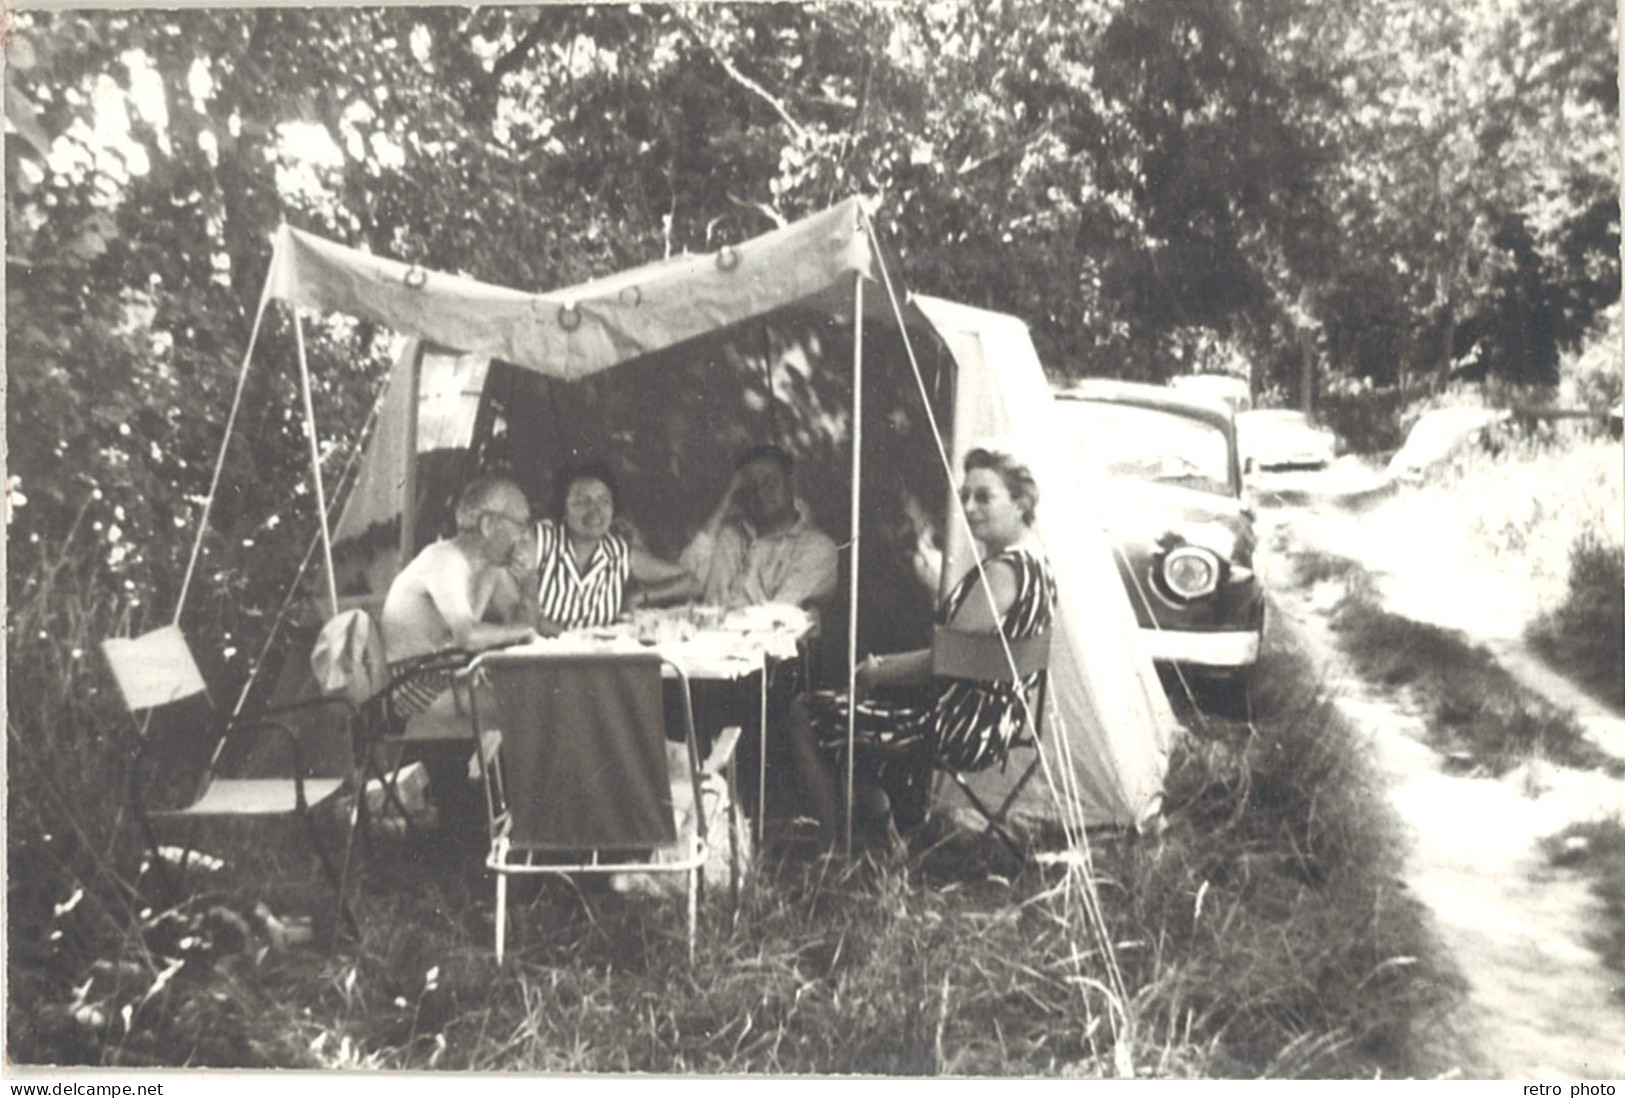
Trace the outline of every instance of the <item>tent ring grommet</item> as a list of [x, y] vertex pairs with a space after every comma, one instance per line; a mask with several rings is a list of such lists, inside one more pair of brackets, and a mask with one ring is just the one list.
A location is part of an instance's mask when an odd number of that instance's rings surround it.
[[413, 264], [403, 275], [403, 282], [408, 289], [419, 290], [424, 288], [427, 282], [428, 275], [426, 270], [417, 264]]
[[642, 296], [640, 287], [634, 285], [623, 288], [618, 295], [622, 303], [631, 307], [636, 307], [641, 304]]
[[582, 316], [578, 307], [572, 303], [560, 304], [557, 313], [557, 321], [561, 329], [567, 332], [573, 332], [581, 326]]
[[738, 249], [730, 245], [724, 245], [717, 253], [716, 260], [718, 268], [725, 272], [730, 272], [738, 267], [741, 259]]

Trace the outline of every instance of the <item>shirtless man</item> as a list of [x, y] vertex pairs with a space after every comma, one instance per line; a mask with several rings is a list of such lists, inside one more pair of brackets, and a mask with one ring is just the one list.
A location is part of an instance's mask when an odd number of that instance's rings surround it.
[[[468, 485], [459, 498], [455, 511], [456, 535], [427, 546], [392, 582], [383, 608], [381, 622], [384, 644], [393, 669], [422, 656], [450, 648], [473, 650], [535, 639], [537, 634], [530, 625], [489, 623], [482, 620], [501, 572], [522, 554], [526, 539], [535, 537], [528, 503], [519, 487], [509, 480], [485, 476]], [[396, 712], [407, 717], [422, 711], [450, 686], [450, 671], [440, 675], [424, 675], [395, 693]]]

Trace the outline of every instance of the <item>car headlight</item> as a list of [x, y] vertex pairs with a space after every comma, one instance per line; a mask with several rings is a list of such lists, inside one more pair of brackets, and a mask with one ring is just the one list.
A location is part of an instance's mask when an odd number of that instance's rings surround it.
[[1171, 595], [1185, 601], [1201, 598], [1216, 590], [1221, 576], [1221, 563], [1217, 555], [1210, 550], [1197, 546], [1185, 545], [1170, 550], [1163, 559], [1161, 566], [1163, 585]]

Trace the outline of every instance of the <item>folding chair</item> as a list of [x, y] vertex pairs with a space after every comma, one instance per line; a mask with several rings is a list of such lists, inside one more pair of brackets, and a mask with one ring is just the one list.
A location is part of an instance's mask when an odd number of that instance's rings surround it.
[[450, 697], [411, 717], [401, 709], [401, 699], [416, 684], [429, 677], [444, 677], [466, 668], [473, 653], [455, 649], [430, 654], [392, 671], [375, 617], [366, 607], [356, 606], [338, 612], [323, 626], [312, 654], [312, 670], [325, 696], [347, 699], [360, 710], [358, 798], [352, 832], [366, 833], [367, 791], [376, 781], [408, 829], [413, 821], [399, 794], [398, 781], [401, 763], [408, 749], [473, 753], [473, 725], [465, 707]]
[[933, 768], [947, 775], [994, 832], [1018, 855], [1022, 854], [1008, 827], [1008, 813], [1018, 796], [1041, 767], [1040, 740], [1047, 689], [1051, 636], [1048, 631], [1025, 638], [1005, 639], [994, 633], [973, 633], [936, 627], [932, 635], [932, 674], [988, 684], [1017, 682], [1037, 675], [1036, 697], [1026, 698], [1030, 720], [1013, 739], [999, 770], [1007, 772], [1011, 752], [1032, 751], [1032, 758], [1003, 792], [997, 808], [990, 808], [963, 773], [935, 763]]
[[[686, 875], [688, 947], [693, 960], [703, 867], [709, 850], [702, 778], [727, 768], [738, 732], [720, 741], [703, 768], [698, 757], [688, 676], [653, 652], [572, 651], [555, 653], [488, 652], [477, 658], [463, 677], [489, 688], [473, 691], [475, 728], [483, 732], [492, 715], [481, 709], [489, 701], [501, 733], [501, 746], [490, 761], [481, 750], [491, 844], [486, 866], [496, 874], [495, 949], [499, 964], [505, 952], [508, 877], [517, 874], [681, 873]], [[667, 761], [662, 683], [663, 665], [679, 684], [688, 773], [695, 793], [694, 826], [680, 837], [674, 819], [671, 779]], [[648, 857], [655, 848], [679, 845], [674, 859], [656, 862]], [[730, 839], [737, 844], [738, 820], [733, 817]], [[737, 846], [733, 845], [733, 870], [737, 877]]]
[[[360, 935], [345, 897], [345, 879], [337, 873], [322, 843], [312, 808], [331, 800], [353, 775], [355, 708], [346, 698], [314, 698], [243, 717], [222, 717], [213, 709], [202, 676], [181, 630], [173, 624], [132, 639], [110, 638], [100, 644], [137, 729], [139, 746], [131, 770], [132, 805], [157, 865], [163, 865], [153, 824], [158, 821], [211, 818], [300, 816], [308, 827], [310, 840], [326, 876], [338, 896], [340, 915], [353, 934]], [[307, 776], [310, 730], [297, 731], [288, 718], [333, 706], [344, 710], [345, 742], [340, 752], [347, 771], [343, 777]], [[222, 757], [228, 745], [249, 742], [248, 732], [266, 728], [281, 734], [289, 753], [275, 777], [222, 777]], [[143, 779], [149, 757], [162, 753], [167, 757], [156, 760], [167, 780], [174, 781], [190, 757], [195, 762], [206, 749], [209, 755], [183, 807], [149, 809]], [[149, 734], [154, 714], [162, 708], [180, 718], [179, 708], [190, 701], [203, 719], [165, 721], [167, 735]], [[319, 722], [313, 731], [319, 736], [331, 730], [330, 722]]]

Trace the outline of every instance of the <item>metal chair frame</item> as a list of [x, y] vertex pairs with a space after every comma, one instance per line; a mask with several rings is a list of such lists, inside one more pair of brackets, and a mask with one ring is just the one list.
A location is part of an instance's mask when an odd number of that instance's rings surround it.
[[[448, 735], [436, 737], [411, 737], [404, 734], [411, 718], [402, 718], [396, 711], [394, 699], [398, 690], [419, 676], [443, 672], [459, 673], [467, 669], [476, 654], [462, 649], [449, 649], [424, 656], [390, 678], [389, 683], [363, 707], [361, 769], [361, 786], [363, 790], [374, 780], [378, 781], [389, 803], [400, 815], [408, 832], [415, 825], [399, 796], [398, 783], [401, 762], [409, 748], [459, 747], [465, 743], [471, 751], [478, 746], [471, 722], [466, 735]], [[363, 816], [358, 826], [366, 836], [365, 815], [367, 809], [364, 803], [359, 806]]]
[[[356, 750], [357, 708], [345, 698], [318, 697], [263, 710], [247, 717], [220, 716], [206, 690], [181, 630], [172, 626], [135, 638], [134, 643], [156, 639], [169, 641], [168, 655], [177, 658], [183, 654], [187, 664], [180, 668], [189, 681], [179, 693], [148, 703], [124, 678], [117, 646], [128, 641], [102, 641], [102, 648], [118, 682], [135, 727], [136, 745], [130, 768], [130, 799], [155, 865], [166, 875], [154, 823], [159, 820], [297, 816], [303, 820], [323, 872], [338, 897], [339, 917], [356, 938], [360, 931], [346, 898], [347, 859], [344, 873], [336, 871], [321, 840], [312, 808], [332, 800], [353, 778], [307, 778], [299, 734], [284, 719], [294, 714], [333, 707], [345, 710], [350, 750]], [[216, 735], [214, 746], [185, 806], [172, 809], [149, 809], [142, 781], [143, 765], [157, 747], [135, 714], [198, 698], [207, 704]], [[227, 745], [254, 728], [273, 728], [287, 740], [292, 770], [288, 777], [239, 779], [220, 776], [220, 762]], [[285, 798], [291, 785], [292, 804]]]
[[[556, 875], [624, 873], [682, 873], [687, 876], [686, 905], [688, 954], [693, 961], [697, 936], [698, 910], [704, 887], [702, 868], [711, 852], [703, 795], [703, 776], [723, 772], [729, 782], [729, 817], [732, 895], [737, 903], [739, 871], [739, 816], [733, 788], [733, 754], [740, 732], [736, 726], [725, 729], [703, 767], [698, 755], [689, 678], [677, 664], [654, 653], [602, 653], [596, 658], [657, 660], [679, 686], [685, 745], [694, 800], [694, 826], [688, 850], [675, 860], [658, 863], [618, 860], [612, 854], [621, 847], [578, 847], [585, 856], [572, 861], [538, 863], [539, 850], [518, 848], [512, 841], [513, 816], [506, 794], [507, 784], [501, 750], [489, 761], [483, 748], [477, 754], [485, 788], [491, 846], [485, 865], [496, 875], [495, 952], [500, 965], [506, 950], [508, 877], [512, 875]], [[490, 664], [499, 661], [545, 660], [553, 657], [531, 653], [492, 652], [480, 655], [458, 676], [472, 686]], [[477, 690], [470, 689], [476, 743], [483, 739]]]
[[1034, 698], [1027, 699], [1029, 721], [1008, 745], [1000, 768], [1009, 766], [1010, 754], [1018, 750], [1031, 750], [1035, 755], [996, 809], [990, 808], [972, 788], [964, 774], [933, 759], [933, 769], [948, 776], [998, 837], [1019, 857], [1023, 854], [1008, 825], [1009, 809], [1042, 765], [1042, 725], [1048, 691], [1048, 674], [1051, 640], [1049, 631], [1022, 638], [1005, 638], [993, 633], [973, 633], [935, 627], [932, 642], [933, 674], [989, 684], [1019, 682], [1031, 675], [1038, 675]]

